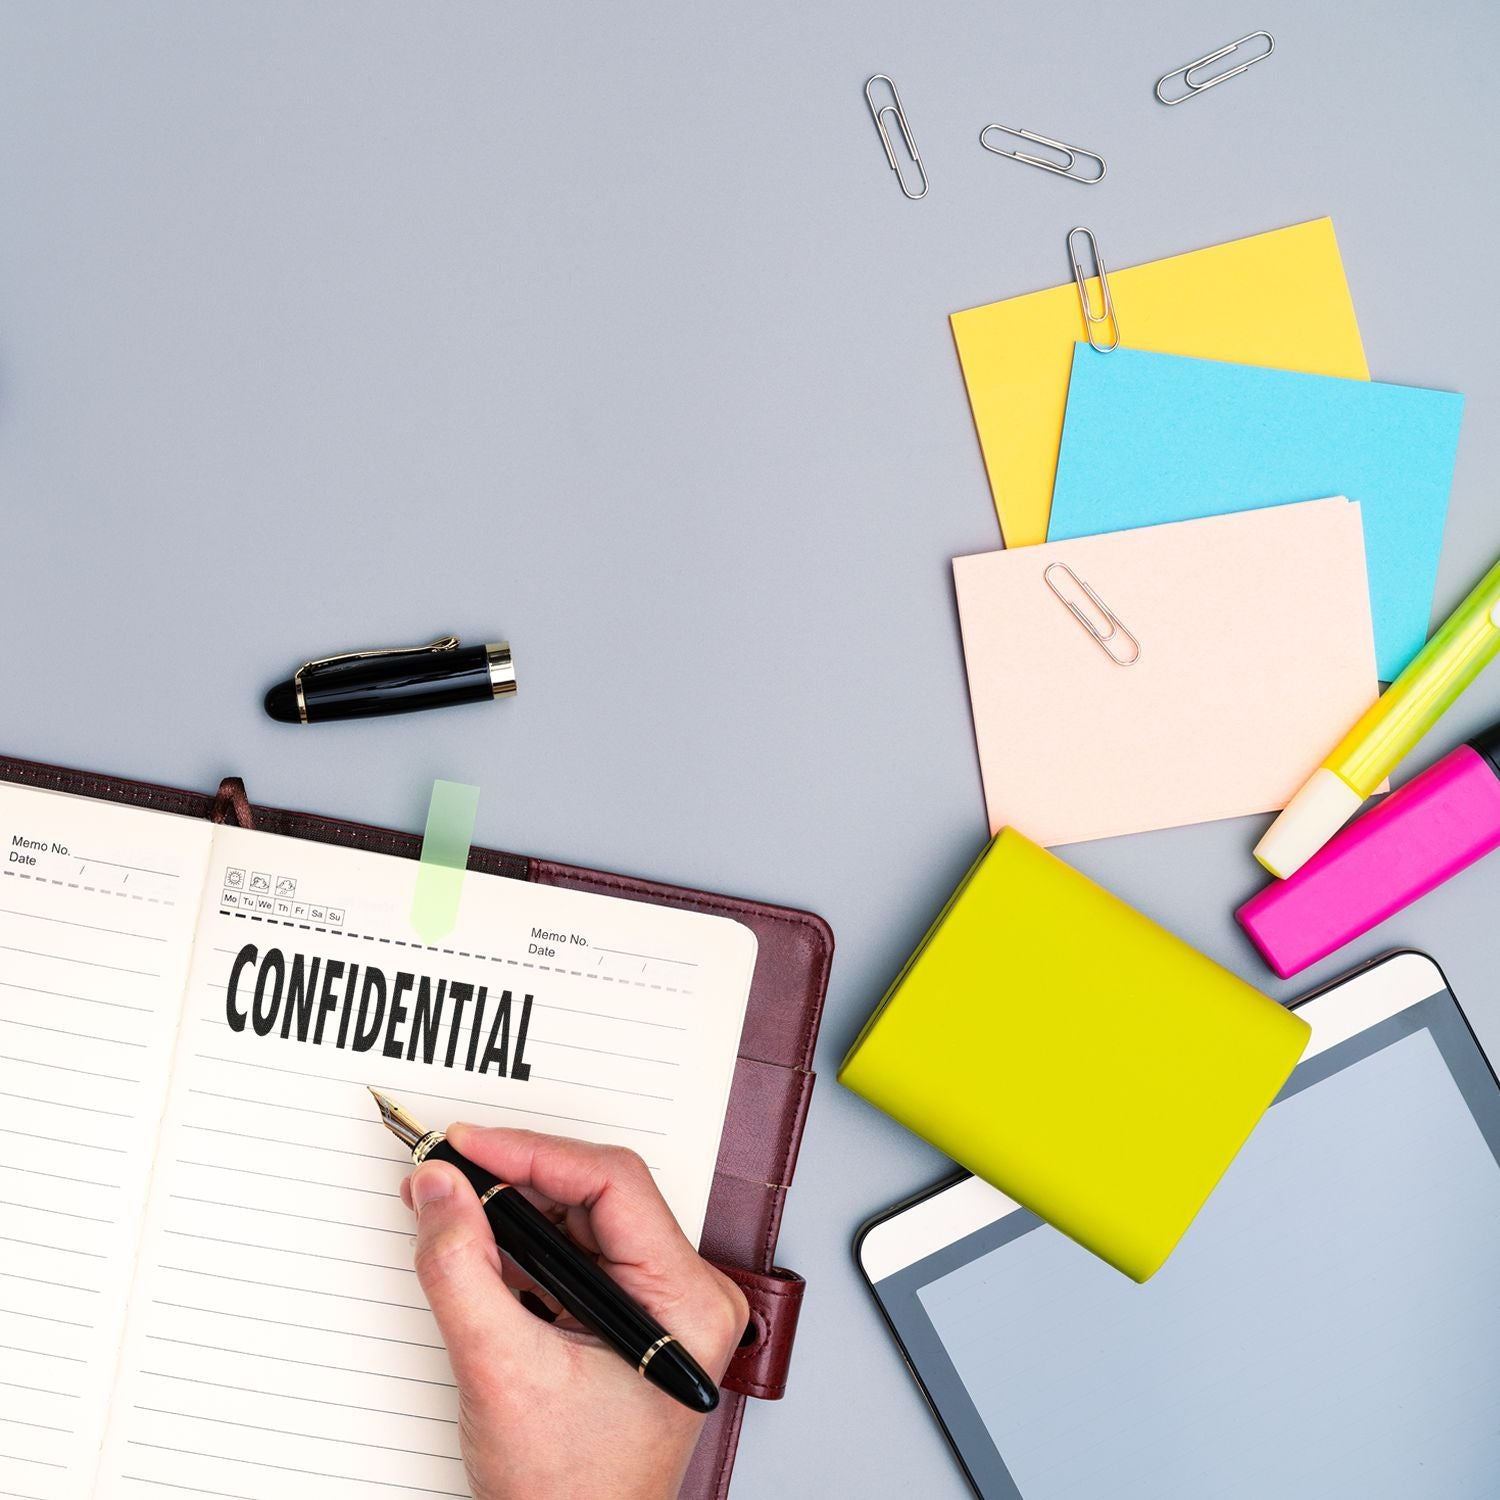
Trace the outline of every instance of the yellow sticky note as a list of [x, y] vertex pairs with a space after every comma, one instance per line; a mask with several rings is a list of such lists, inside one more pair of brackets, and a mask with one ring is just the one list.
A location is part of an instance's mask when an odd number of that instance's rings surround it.
[[890, 989], [840, 1067], [840, 1081], [1136, 1281], [1146, 1281], [1170, 1253], [1292, 1070], [1311, 1035], [1302, 1021], [1009, 827], [991, 841]]
[[[1331, 220], [1323, 219], [1108, 273], [1122, 343], [1136, 349], [1368, 380], [1369, 372]], [[1075, 341], [1086, 338], [1077, 288], [1072, 283], [953, 314], [950, 320], [1006, 546], [1034, 545], [1045, 540]], [[1098, 307], [1098, 283], [1090, 281], [1088, 290]]]

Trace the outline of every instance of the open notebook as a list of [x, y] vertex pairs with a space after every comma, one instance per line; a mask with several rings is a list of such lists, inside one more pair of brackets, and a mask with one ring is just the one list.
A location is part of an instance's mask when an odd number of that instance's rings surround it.
[[374, 1083], [436, 1127], [458, 1117], [626, 1144], [641, 1152], [690, 1238], [702, 1229], [756, 951], [754, 934], [726, 918], [470, 872], [454, 930], [435, 947], [417, 942], [408, 918], [416, 867], [405, 860], [18, 786], [0, 785], [0, 1265], [0, 1493], [36, 1500], [163, 1495], [465, 1496], [451, 1372], [410, 1265], [411, 1220], [394, 1193], [408, 1162], [377, 1121], [364, 1085]]

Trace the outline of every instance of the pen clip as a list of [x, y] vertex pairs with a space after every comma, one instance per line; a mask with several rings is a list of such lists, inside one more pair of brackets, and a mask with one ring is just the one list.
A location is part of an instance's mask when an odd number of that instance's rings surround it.
[[420, 654], [426, 652], [441, 652], [455, 650], [461, 643], [456, 635], [447, 635], [424, 644], [410, 647], [372, 649], [339, 654], [306, 662], [296, 670], [292, 680], [295, 691], [300, 721], [304, 724], [308, 723], [303, 688], [303, 675], [311, 670], [335, 664], [382, 657]]

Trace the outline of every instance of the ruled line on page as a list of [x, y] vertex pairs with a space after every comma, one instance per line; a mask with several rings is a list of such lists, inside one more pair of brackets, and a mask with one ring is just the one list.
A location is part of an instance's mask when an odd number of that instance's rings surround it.
[[560, 1085], [613, 1093], [638, 1098], [670, 1103], [676, 1102], [674, 1096], [629, 1089], [616, 1086], [597, 1084], [540, 1073], [533, 1068], [530, 1075], [533, 1080], [554, 1083]]
[[223, 1346], [174, 1338], [162, 1335], [149, 1333], [144, 1335], [146, 1340], [175, 1344], [215, 1352], [338, 1372], [433, 1386], [453, 1390], [458, 1389], [453, 1382], [434, 1379], [305, 1360], [244, 1349], [234, 1346]]
[[0, 1386], [23, 1390], [36, 1394], [56, 1397], [64, 1399], [80, 1399], [79, 1393], [59, 1391], [13, 1381], [0, 1380]]
[[[404, 1484], [361, 1477], [308, 1470], [298, 1467], [245, 1458], [225, 1459], [222, 1455], [173, 1447], [168, 1445], [152, 1443], [137, 1439], [126, 1439], [129, 1445], [236, 1464], [246, 1464], [309, 1476], [420, 1493], [454, 1497], [454, 1500], [469, 1500], [469, 1492], [440, 1490], [425, 1486]], [[155, 1483], [155, 1480], [143, 1480], [147, 1483]]]
[[[388, 1155], [375, 1154], [303, 1141], [292, 1141], [222, 1128], [184, 1122], [180, 1128], [250, 1140], [262, 1145], [279, 1145], [372, 1160], [408, 1169], [413, 1165], [408, 1155], [398, 1152]], [[355, 1187], [347, 1183], [328, 1183], [304, 1177], [270, 1173], [219, 1163], [191, 1161], [179, 1157], [179, 1164], [271, 1178], [307, 1186], [319, 1186], [383, 1197], [392, 1196], [388, 1190]], [[648, 1161], [646, 1165], [653, 1171], [659, 1170], [659, 1165]]]
[[315, 1073], [274, 1064], [255, 1062], [244, 1059], [230, 1058], [200, 1052], [193, 1054], [200, 1060], [238, 1066], [321, 1082], [329, 1082], [352, 1088], [356, 1087], [345, 1077]]
[[355, 1114], [317, 1109], [305, 1106], [292, 1105], [262, 1098], [232, 1095], [196, 1088], [188, 1088], [187, 1093], [239, 1103], [312, 1114], [324, 1117], [372, 1125], [381, 1130], [385, 1128], [379, 1119], [367, 1113]]
[[367, 1261], [357, 1258], [338, 1256], [320, 1252], [314, 1252], [292, 1247], [263, 1245], [238, 1239], [233, 1239], [167, 1228], [163, 1233], [172, 1236], [234, 1246], [246, 1249], [293, 1255], [414, 1275], [414, 1267]]
[[271, 1318], [256, 1314], [242, 1313], [181, 1303], [161, 1298], [152, 1298], [153, 1305], [281, 1327], [295, 1328], [304, 1333], [320, 1333], [427, 1349], [441, 1352], [446, 1347], [440, 1342], [436, 1343], [306, 1324], [298, 1321]]
[[77, 1110], [105, 1115], [116, 1118], [133, 1119], [137, 1117], [131, 1113], [81, 1105], [70, 1101], [66, 1102], [43, 1097], [22, 1095], [0, 1090], [0, 1097], [9, 1098], [25, 1102], [72, 1110]]
[[7, 1171], [23, 1175], [34, 1176], [59, 1181], [111, 1190], [119, 1190], [121, 1184], [89, 1179], [80, 1179], [76, 1177], [47, 1171], [30, 1167], [21, 1167], [5, 1162], [0, 1162], [0, 1171]]
[[570, 1050], [588, 1052], [622, 1059], [657, 1065], [676, 1067], [682, 1066], [679, 1061], [646, 1056], [561, 1041], [553, 1038], [537, 1035], [534, 1041]]
[[563, 1006], [550, 1002], [534, 1001], [537, 1007], [564, 1013], [588, 1016], [592, 1018], [605, 1019], [681, 1032], [688, 1031], [688, 1026], [622, 1015], [615, 1013], [604, 1013], [575, 1007]]
[[39, 1285], [93, 1295], [100, 1295], [100, 1289], [76, 1284], [60, 1282], [9, 1271], [0, 1271], [0, 1279], [18, 1280]]
[[50, 1351], [0, 1344], [0, 1348], [8, 1351], [78, 1364], [87, 1364], [86, 1360], [81, 1357], [60, 1354]]
[[0, 980], [0, 988], [14, 989], [55, 998], [68, 999], [101, 1006], [126, 1010], [146, 1014], [155, 1014], [151, 1007], [127, 1004], [123, 1002], [84, 996], [8, 981]]
[[105, 1225], [114, 1225], [117, 1220], [55, 1209], [32, 1204], [20, 1203], [10, 1200], [0, 1200], [0, 1206], [9, 1207], [56, 1216], [82, 1220]]
[[178, 1158], [178, 1165], [226, 1172], [294, 1183], [300, 1186], [318, 1187], [338, 1191], [354, 1192], [388, 1199], [393, 1196], [389, 1188], [371, 1188], [356, 1186], [349, 1183], [332, 1183], [293, 1175], [273, 1173], [224, 1163], [199, 1161]]
[[[674, 1096], [624, 1088], [616, 1085], [605, 1085], [540, 1073], [533, 1066], [529, 1076], [534, 1080], [667, 1102], [675, 1102]], [[530, 1039], [533, 1044], [541, 1046], [557, 1046], [627, 1060], [676, 1067], [681, 1065], [675, 1061], [642, 1057], [637, 1055], [558, 1042], [534, 1034]], [[201, 1023], [228, 1028], [229, 1022], [221, 1017], [204, 1016], [199, 1018]], [[352, 1116], [335, 1116], [339, 1118], [356, 1118]]]
[[197, 1413], [148, 1406], [133, 1402], [133, 1409], [150, 1413], [274, 1434], [361, 1448], [441, 1459], [453, 1462], [462, 1462], [460, 1455], [429, 1450], [418, 1450], [395, 1445], [363, 1441], [238, 1421]]
[[457, 1427], [457, 1418], [432, 1415], [398, 1409], [379, 1408], [360, 1403], [342, 1402], [279, 1391], [268, 1390], [199, 1379], [195, 1376], [176, 1374], [164, 1371], [141, 1369], [141, 1375], [232, 1391], [238, 1394], [256, 1395], [302, 1403], [325, 1406], [432, 1422]]
[[[416, 1089], [409, 1085], [393, 1086], [387, 1085], [383, 1092], [463, 1105], [473, 1108], [523, 1114], [664, 1137], [668, 1132], [647, 1127], [532, 1109], [520, 1105], [477, 1100]], [[196, 1052], [195, 1057], [202, 1060], [275, 1072], [283, 1075], [333, 1083], [353, 1087], [346, 1078], [318, 1074], [261, 1063]], [[364, 1153], [345, 1153], [359, 1155]]]
[[179, 1490], [189, 1493], [214, 1497], [218, 1500], [252, 1500], [252, 1497], [247, 1497], [234, 1492], [226, 1492], [178, 1483], [160, 1479], [130, 1474], [121, 1474], [123, 1480], [142, 1483]]
[[339, 1227], [347, 1227], [369, 1232], [377, 1232], [411, 1238], [415, 1232], [414, 1228], [401, 1229], [367, 1225], [351, 1221], [346, 1221], [260, 1207], [251, 1204], [226, 1202], [178, 1193], [172, 1193], [167, 1196], [174, 1200], [270, 1216], [287, 1218]]
[[139, 1085], [141, 1079], [106, 1073], [42, 1061], [37, 1059], [12, 1056], [6, 1059], [12, 1065], [23, 1064], [66, 1073], [135, 1085]]
[[241, 1277], [189, 1267], [161, 1264], [158, 1269], [276, 1290], [327, 1297], [389, 1307], [421, 1313], [430, 1311], [426, 1305], [400, 1302], [384, 1299], [326, 1290], [294, 1284], [277, 1283], [254, 1278]]
[[669, 1132], [644, 1126], [538, 1110], [515, 1104], [473, 1100], [458, 1096], [451, 1096], [406, 1086], [392, 1090], [388, 1086], [384, 1091], [412, 1097], [462, 1105], [472, 1108], [505, 1113], [518, 1113], [542, 1118], [564, 1120], [569, 1122], [660, 1137], [665, 1137]]
[[19, 1130], [12, 1127], [0, 1126], [0, 1134], [13, 1135], [45, 1142], [49, 1144], [101, 1151], [116, 1154], [128, 1154], [125, 1148], [102, 1144], [72, 1140], [55, 1136]]
[[40, 1321], [92, 1331], [96, 1325], [92, 1323], [19, 1310], [7, 1307], [0, 1307], [0, 1314]]
[[393, 1338], [385, 1334], [363, 1334], [351, 1328], [321, 1328], [315, 1323], [295, 1323], [281, 1317], [263, 1317], [257, 1313], [228, 1313], [222, 1308], [199, 1308], [189, 1302], [169, 1302], [164, 1298], [151, 1298], [151, 1305], [162, 1308], [177, 1308], [178, 1313], [207, 1313], [214, 1317], [232, 1317], [242, 1323], [265, 1323], [273, 1328], [293, 1328], [304, 1334], [335, 1334], [342, 1338], [364, 1338], [378, 1344], [402, 1344], [409, 1349], [431, 1349], [443, 1353], [443, 1344], [430, 1344], [419, 1338]]
[[[378, 1118], [363, 1114], [358, 1115], [291, 1105], [274, 1100], [224, 1094], [190, 1087], [186, 1093], [281, 1111], [292, 1110], [369, 1126], [381, 1131], [385, 1140], [385, 1129]], [[278, 1144], [387, 1162], [394, 1165], [410, 1166], [408, 1157], [398, 1151], [388, 1155], [374, 1154], [300, 1141], [290, 1141], [216, 1127], [185, 1123], [182, 1128], [233, 1136], [267, 1144]], [[311, 1185], [348, 1188], [349, 1184], [329, 1184], [299, 1177], [282, 1179]], [[217, 1166], [221, 1164], [187, 1162], [183, 1160], [182, 1165]], [[381, 1189], [351, 1189], [358, 1191], [384, 1193]], [[247, 1172], [251, 1169], [225, 1167], [220, 1169]], [[256, 1175], [275, 1177], [280, 1174], [261, 1173]], [[656, 1165], [648, 1162], [647, 1166], [656, 1171]], [[490, 1105], [492, 1109], [505, 1107]]]
[[695, 962], [671, 958], [662, 956], [603, 947], [598, 947], [594, 951], [622, 956], [627, 956], [653, 962], [659, 962], [695, 968], [700, 966]]
[[144, 1049], [148, 1044], [144, 1042], [99, 1035], [95, 1033], [83, 1032], [0, 1016], [0, 1025], [6, 1025], [84, 1040]]
[[172, 879], [180, 879], [179, 874], [173, 872], [157, 870], [130, 864], [83, 856], [73, 855], [72, 857], [84, 865], [93, 864], [103, 865], [107, 867], [124, 869], [136, 873], [141, 873], [159, 876]]
[[73, 927], [112, 936], [118, 936], [163, 944], [169, 940], [162, 936], [123, 929], [118, 929], [16, 909], [0, 908], [0, 916], [11, 916]]
[[180, 1128], [250, 1140], [263, 1145], [277, 1145], [397, 1164], [410, 1159], [394, 1155], [384, 1155], [324, 1145], [314, 1142], [285, 1140], [249, 1132], [236, 1131], [188, 1122], [184, 1122]]
[[75, 1247], [57, 1245], [38, 1242], [7, 1235], [0, 1235], [0, 1239], [7, 1242], [25, 1245], [34, 1248], [38, 1248], [84, 1256], [97, 1259], [109, 1259], [105, 1253], [79, 1249]]
[[[342, 1120], [371, 1127], [381, 1132], [381, 1140], [386, 1139], [386, 1129], [377, 1117], [366, 1113], [354, 1114], [293, 1105], [271, 1099], [232, 1095], [196, 1088], [188, 1088], [187, 1093], [209, 1098], [272, 1109], [279, 1112], [292, 1111], [311, 1114], [326, 1118]], [[382, 1155], [372, 1158], [401, 1165], [409, 1165], [407, 1157], [399, 1152], [389, 1156]], [[246, 1134], [244, 1138], [264, 1141], [265, 1137]], [[282, 1144], [310, 1145], [310, 1143], [281, 1141]], [[214, 1127], [198, 1126], [185, 1128], [196, 1128], [211, 1131]], [[348, 1152], [344, 1154], [363, 1156], [368, 1153]], [[296, 1178], [292, 1179], [303, 1183], [309, 1179]], [[218, 1133], [243, 1134], [219, 1130]], [[647, 1162], [653, 1170], [657, 1170], [654, 1164]], [[487, 1106], [493, 1109], [500, 1106]]]
[[151, 979], [160, 979], [162, 976], [154, 971], [147, 971], [44, 951], [26, 949], [6, 944], [0, 944], [0, 950], [64, 962], [99, 968]]

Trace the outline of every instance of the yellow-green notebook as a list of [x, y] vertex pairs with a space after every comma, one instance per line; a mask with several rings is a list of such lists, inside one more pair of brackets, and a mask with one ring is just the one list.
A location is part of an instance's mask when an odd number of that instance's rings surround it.
[[1003, 829], [987, 846], [888, 992], [843, 1062], [839, 1080], [1136, 1281], [1146, 1281], [1166, 1259], [1299, 1059], [1310, 1033], [1307, 1024], [1012, 829]]

